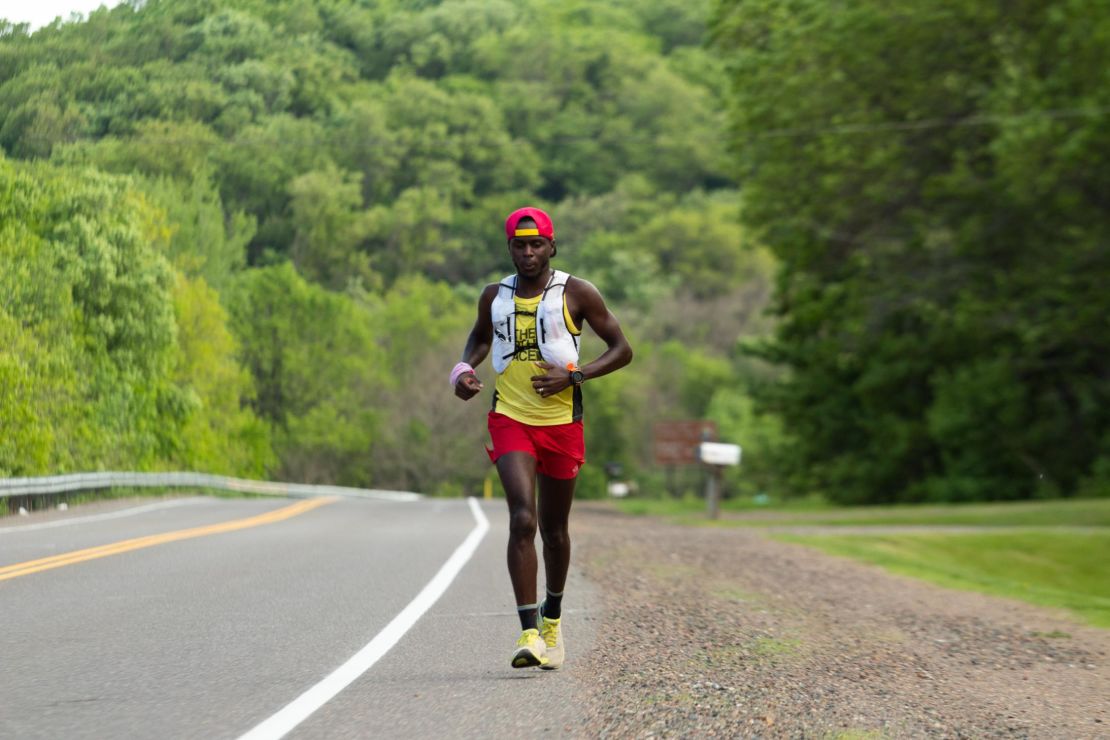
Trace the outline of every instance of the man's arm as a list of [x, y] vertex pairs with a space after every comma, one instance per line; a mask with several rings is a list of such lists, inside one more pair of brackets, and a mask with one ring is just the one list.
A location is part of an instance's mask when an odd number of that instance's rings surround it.
[[[566, 287], [568, 298], [568, 307], [572, 307], [572, 315], [580, 316], [607, 345], [606, 351], [595, 360], [579, 367], [585, 379], [597, 378], [615, 371], [629, 364], [633, 356], [633, 351], [625, 336], [615, 315], [608, 309], [602, 296], [594, 285], [579, 278], [573, 278]], [[532, 377], [533, 386], [540, 395], [545, 397], [562, 391], [571, 384], [567, 368], [557, 368], [545, 361], [537, 365], [547, 371], [546, 375]]]
[[[492, 330], [491, 307], [498, 290], [497, 284], [489, 284], [483, 291], [478, 302], [477, 317], [462, 354], [462, 361], [473, 367], [478, 366], [488, 355], [492, 342]], [[480, 392], [484, 386], [474, 373], [465, 373], [458, 378], [455, 387], [455, 395], [463, 400], [468, 400]]]

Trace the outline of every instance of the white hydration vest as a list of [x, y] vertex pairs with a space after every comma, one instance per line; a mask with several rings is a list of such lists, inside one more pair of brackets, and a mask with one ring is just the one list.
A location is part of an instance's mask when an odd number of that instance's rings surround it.
[[[567, 324], [564, 311], [564, 300], [565, 286], [571, 275], [560, 271], [553, 271], [552, 277], [544, 291], [536, 310], [536, 326], [539, 351], [544, 360], [558, 367], [566, 367], [569, 362], [577, 365], [579, 357], [578, 339]], [[493, 328], [492, 365], [499, 375], [507, 368], [516, 352], [516, 307], [514, 299], [519, 275], [506, 276], [499, 284], [497, 295], [494, 299], [491, 308]]]

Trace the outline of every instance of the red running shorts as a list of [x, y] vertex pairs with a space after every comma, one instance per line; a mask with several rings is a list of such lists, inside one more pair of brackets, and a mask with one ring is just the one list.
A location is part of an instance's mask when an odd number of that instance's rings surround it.
[[488, 426], [493, 445], [492, 450], [486, 448], [492, 462], [496, 462], [499, 457], [509, 452], [520, 451], [525, 452], [537, 459], [537, 472], [555, 479], [571, 479], [576, 477], [585, 459], [583, 426], [581, 421], [551, 426], [536, 426], [528, 425], [496, 412], [491, 411], [488, 416]]

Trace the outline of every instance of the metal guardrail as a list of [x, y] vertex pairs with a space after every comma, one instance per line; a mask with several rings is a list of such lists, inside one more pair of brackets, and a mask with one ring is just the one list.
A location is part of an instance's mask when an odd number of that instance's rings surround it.
[[45, 495], [76, 491], [149, 487], [184, 488], [198, 488], [303, 498], [331, 495], [397, 501], [412, 501], [422, 498], [422, 494], [408, 492], [251, 480], [192, 472], [143, 473], [132, 472], [94, 472], [42, 477], [0, 479], [0, 499], [24, 495]]

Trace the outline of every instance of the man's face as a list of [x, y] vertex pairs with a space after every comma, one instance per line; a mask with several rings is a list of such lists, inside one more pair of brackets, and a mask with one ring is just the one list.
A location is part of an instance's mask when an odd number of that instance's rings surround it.
[[[510, 239], [508, 244], [510, 255], [519, 274], [526, 277], [535, 277], [539, 275], [547, 268], [554, 251], [554, 242], [546, 237], [538, 236], [521, 236]], [[517, 229], [527, 229], [536, 228], [535, 223], [529, 219], [522, 219], [517, 225]]]

